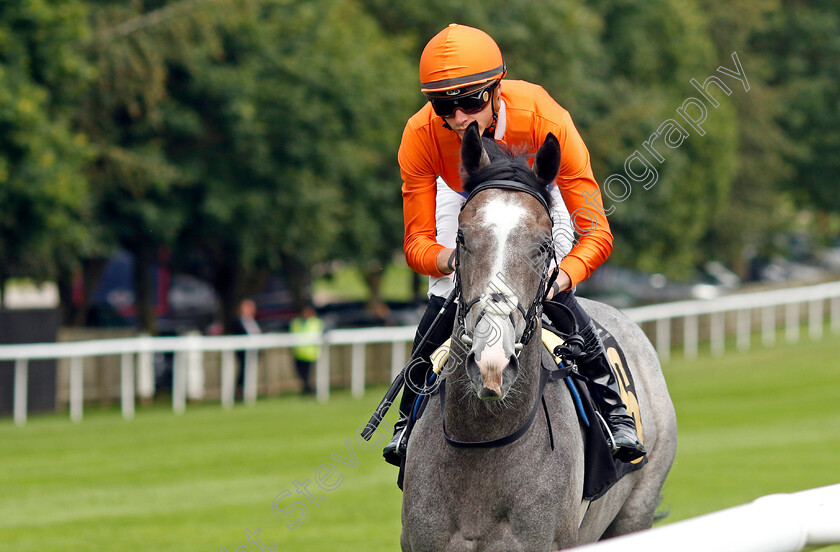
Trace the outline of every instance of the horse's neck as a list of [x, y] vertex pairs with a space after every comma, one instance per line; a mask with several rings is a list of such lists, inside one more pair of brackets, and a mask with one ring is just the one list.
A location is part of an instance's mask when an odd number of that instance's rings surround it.
[[534, 338], [520, 355], [520, 373], [510, 390], [507, 398], [500, 402], [486, 401], [479, 399], [467, 376], [462, 362], [456, 368], [446, 381], [446, 402], [444, 415], [447, 433], [454, 439], [469, 441], [492, 440], [502, 437], [520, 428], [531, 414], [535, 401], [539, 400], [540, 341]]

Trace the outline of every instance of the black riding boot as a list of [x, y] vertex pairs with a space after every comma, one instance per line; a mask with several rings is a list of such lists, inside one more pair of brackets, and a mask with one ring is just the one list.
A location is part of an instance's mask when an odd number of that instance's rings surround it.
[[[394, 426], [394, 435], [390, 441], [383, 450], [383, 456], [388, 463], [399, 466], [406, 453], [408, 437], [406, 430], [409, 417], [420, 390], [424, 388], [431, 368], [430, 358], [433, 352], [445, 342], [452, 334], [456, 311], [456, 305], [453, 301], [448, 308], [421, 350], [417, 352], [416, 359], [405, 373], [406, 384], [403, 388], [399, 409], [399, 419]], [[445, 302], [444, 297], [432, 296], [418, 327], [414, 342], [415, 349], [434, 322]]]
[[579, 304], [572, 290], [566, 290], [557, 294], [552, 300], [563, 305], [568, 309], [568, 313], [549, 302], [544, 305], [544, 312], [555, 327], [567, 333], [574, 333], [574, 325], [568, 315], [573, 314], [577, 327], [577, 331], [584, 342], [581, 355], [577, 359], [580, 373], [587, 378], [587, 387], [599, 411], [603, 413], [613, 447], [613, 455], [624, 461], [630, 461], [645, 455], [646, 452], [636, 433], [635, 422], [627, 411], [620, 394], [617, 380], [606, 354], [604, 346], [588, 314]]
[[383, 456], [386, 462], [396, 466], [400, 466], [401, 460], [406, 454], [407, 440], [405, 433], [407, 426], [409, 416], [418, 395], [414, 390], [413, 386], [406, 385], [403, 389], [399, 409], [399, 418], [394, 427], [394, 434], [391, 440], [383, 450]]
[[644, 456], [647, 452], [637, 436], [635, 421], [626, 409], [620, 394], [617, 380], [607, 356], [603, 343], [590, 319], [588, 324], [581, 326], [579, 332], [585, 343], [583, 356], [579, 360], [579, 372], [588, 379], [587, 388], [604, 416], [609, 429], [613, 447], [613, 455], [622, 460], [628, 462]]

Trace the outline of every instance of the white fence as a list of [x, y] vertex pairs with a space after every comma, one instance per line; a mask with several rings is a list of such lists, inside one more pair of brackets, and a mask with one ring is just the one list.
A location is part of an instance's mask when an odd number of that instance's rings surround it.
[[577, 548], [582, 552], [623, 552], [641, 550], [648, 552], [669, 552], [676, 550], [683, 552], [793, 552], [840, 543], [840, 484], [789, 494], [779, 494], [762, 497], [751, 503], [645, 531]]
[[799, 340], [801, 306], [807, 303], [809, 334], [812, 339], [822, 338], [825, 316], [825, 302], [829, 304], [830, 327], [833, 333], [840, 333], [840, 282], [829, 282], [817, 285], [727, 296], [709, 300], [682, 301], [628, 309], [624, 310], [636, 323], [655, 322], [656, 328], [654, 342], [662, 363], [670, 359], [672, 323], [679, 318], [683, 320], [684, 333], [683, 337], [684, 353], [687, 358], [695, 358], [698, 353], [699, 318], [707, 314], [710, 318], [710, 341], [712, 353], [719, 355], [723, 354], [726, 334], [725, 314], [737, 312], [736, 331], [736, 345], [739, 350], [748, 350], [751, 342], [753, 312], [760, 313], [762, 342], [767, 347], [775, 342], [777, 328], [776, 308], [784, 307], [785, 335], [789, 343]]
[[297, 345], [318, 344], [324, 349], [316, 364], [316, 395], [319, 401], [328, 401], [330, 376], [329, 346], [352, 345], [351, 387], [354, 397], [364, 394], [365, 376], [365, 345], [371, 343], [389, 343], [393, 344], [391, 358], [392, 376], [406, 363], [405, 344], [413, 341], [415, 327], [332, 330], [317, 338], [306, 338], [289, 334], [273, 333], [251, 336], [203, 336], [199, 334], [176, 337], [145, 337], [95, 340], [64, 343], [50, 343], [0, 346], [0, 360], [13, 360], [15, 364], [14, 391], [14, 420], [17, 425], [25, 425], [27, 413], [28, 364], [30, 360], [49, 359], [70, 359], [70, 416], [73, 421], [81, 421], [83, 414], [83, 362], [84, 358], [113, 355], [121, 357], [120, 390], [122, 414], [127, 420], [134, 417], [135, 397], [151, 397], [154, 393], [153, 354], [158, 353], [174, 353], [172, 384], [173, 411], [180, 414], [185, 410], [189, 386], [203, 379], [203, 355], [209, 352], [221, 352], [221, 402], [224, 407], [231, 408], [234, 402], [236, 365], [235, 351], [246, 351], [244, 369], [243, 396], [245, 403], [254, 403], [257, 393], [257, 353], [262, 350], [291, 348]]
[[[320, 338], [306, 342], [290, 334], [265, 334], [257, 336], [220, 336], [144, 337], [73, 342], [0, 346], [0, 361], [14, 361], [14, 421], [19, 425], [25, 424], [27, 416], [28, 361], [40, 359], [70, 359], [70, 418], [79, 422], [83, 416], [83, 358], [112, 355], [121, 357], [120, 387], [122, 414], [127, 419], [133, 418], [136, 397], [150, 397], [154, 394], [153, 353], [174, 353], [172, 408], [177, 413], [184, 412], [189, 387], [203, 382], [203, 354], [210, 352], [221, 352], [221, 403], [226, 408], [233, 406], [235, 387], [235, 351], [246, 350], [243, 395], [246, 403], [255, 402], [257, 393], [257, 357], [259, 351], [290, 348], [298, 344], [317, 343], [324, 349], [316, 365], [316, 395], [319, 401], [328, 401], [330, 386], [329, 346], [351, 345], [351, 389], [354, 396], [362, 396], [365, 385], [365, 345], [375, 343], [391, 343], [391, 372], [394, 376], [406, 362], [406, 345], [414, 340], [415, 327], [330, 330]], [[799, 338], [801, 304], [808, 304], [809, 334], [813, 340], [822, 336], [827, 301], [832, 331], [840, 334], [840, 281], [811, 286], [730, 296], [709, 300], [683, 301], [624, 310], [636, 323], [655, 323], [654, 341], [660, 358], [666, 363], [670, 357], [673, 322], [682, 319], [684, 354], [690, 358], [698, 356], [700, 317], [709, 316], [711, 350], [716, 354], [723, 354], [726, 334], [726, 313], [737, 312], [736, 341], [739, 350], [750, 347], [753, 311], [760, 313], [762, 341], [767, 346], [774, 342], [777, 328], [776, 309], [784, 307], [785, 337], [792, 342]]]

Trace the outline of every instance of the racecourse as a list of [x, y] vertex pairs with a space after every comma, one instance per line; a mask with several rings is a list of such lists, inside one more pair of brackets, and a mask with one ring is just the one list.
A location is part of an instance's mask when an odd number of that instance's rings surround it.
[[[193, 405], [178, 417], [162, 399], [154, 407], [138, 408], [135, 420], [124, 422], [116, 408], [86, 410], [84, 422], [74, 425], [65, 414], [32, 417], [24, 428], [15, 427], [9, 418], [0, 419], [0, 548], [3, 552], [176, 551], [240, 552], [277, 549], [293, 551], [398, 551], [401, 495], [395, 485], [396, 469], [382, 462], [377, 450], [364, 450], [354, 437], [357, 427], [366, 421], [385, 388], [373, 388], [360, 401], [336, 391], [326, 406], [298, 396], [261, 400], [254, 406], [224, 411], [216, 404]], [[663, 509], [670, 511], [666, 523], [740, 504], [767, 493], [796, 491], [840, 482], [840, 340], [828, 333], [822, 341], [787, 344], [780, 333], [778, 346], [714, 358], [707, 353], [692, 361], [681, 361], [678, 350], [664, 370], [677, 411], [680, 431], [677, 459], [664, 491]], [[301, 521], [303, 510], [296, 502], [306, 504], [306, 519]]]

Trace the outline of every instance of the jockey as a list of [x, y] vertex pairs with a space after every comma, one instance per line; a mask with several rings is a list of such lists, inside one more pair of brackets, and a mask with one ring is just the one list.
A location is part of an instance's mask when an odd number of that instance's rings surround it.
[[[524, 81], [504, 80], [506, 67], [496, 42], [481, 30], [452, 23], [429, 41], [422, 54], [419, 67], [421, 90], [429, 102], [408, 120], [397, 157], [401, 168], [405, 234], [404, 248], [408, 264], [416, 272], [430, 276], [429, 305], [419, 325], [415, 340], [415, 348], [427, 331], [454, 287], [455, 247], [459, 211], [466, 198], [462, 190], [459, 171], [461, 138], [471, 122], [477, 122], [481, 133], [526, 154], [534, 154], [550, 131], [558, 138], [561, 148], [561, 166], [551, 193], [554, 243], [560, 270], [551, 291], [552, 299], [568, 306], [575, 315], [585, 345], [584, 356], [579, 359], [580, 372], [588, 378], [588, 387], [611, 431], [615, 455], [628, 461], [645, 455], [645, 449], [637, 437], [633, 418], [627, 412], [603, 345], [587, 313], [578, 304], [573, 289], [609, 257], [613, 240], [590, 164], [588, 152], [567, 111], [555, 102], [542, 87]], [[399, 410], [400, 416], [393, 439], [382, 452], [388, 462], [398, 466], [406, 448], [405, 429], [410, 411], [427, 374], [425, 369], [408, 369]], [[425, 368], [431, 353], [451, 335], [457, 310], [453, 301], [418, 356]], [[580, 238], [573, 244], [573, 224]]]

